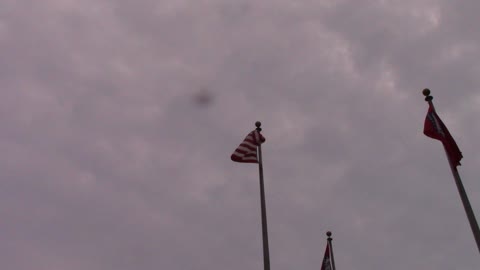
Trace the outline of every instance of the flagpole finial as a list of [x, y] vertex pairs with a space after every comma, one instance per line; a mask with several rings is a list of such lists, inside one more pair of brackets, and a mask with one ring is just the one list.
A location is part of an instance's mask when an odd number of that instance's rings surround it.
[[[331, 237], [332, 233], [331, 231], [327, 231], [326, 234], [328, 236], [327, 241], [327, 248], [325, 256], [329, 255], [328, 256], [330, 260], [328, 261], [330, 261], [327, 266], [327, 267], [322, 266], [321, 269], [328, 269], [335, 270], [335, 262], [333, 252], [332, 242], [332, 238]], [[325, 263], [325, 257], [324, 259], [324, 265]], [[328, 250], [328, 254], [327, 252]]]
[[431, 93], [430, 89], [426, 88], [422, 90], [422, 92], [425, 97], [425, 101], [430, 101], [434, 98], [430, 95]]
[[256, 121], [255, 126], [256, 126], [256, 130], [260, 132], [262, 129], [260, 128], [261, 124], [261, 122], [260, 121]]
[[426, 88], [425, 89], [424, 88], [422, 92], [424, 96], [429, 96], [431, 92], [430, 89]]

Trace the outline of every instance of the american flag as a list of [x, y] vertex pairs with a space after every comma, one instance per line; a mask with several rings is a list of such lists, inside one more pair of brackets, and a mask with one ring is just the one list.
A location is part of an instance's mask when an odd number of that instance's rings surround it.
[[325, 251], [324, 257], [322, 263], [321, 270], [332, 270], [332, 266], [331, 262], [330, 255], [329, 245], [327, 244]]
[[259, 131], [255, 130], [248, 134], [244, 140], [235, 150], [231, 156], [231, 160], [236, 162], [247, 163], [258, 163], [257, 152], [257, 148], [261, 143], [265, 142], [265, 139]]

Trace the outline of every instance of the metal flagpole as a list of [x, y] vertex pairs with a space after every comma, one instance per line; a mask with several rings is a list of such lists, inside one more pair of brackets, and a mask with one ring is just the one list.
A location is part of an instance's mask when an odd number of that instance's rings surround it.
[[[266, 213], [265, 192], [264, 185], [263, 168], [262, 157], [261, 144], [258, 144], [258, 156], [259, 170], [260, 192], [261, 205], [262, 227], [263, 250], [264, 264], [264, 270], [270, 270], [270, 265], [269, 250], [268, 241], [267, 218]], [[258, 121], [254, 124], [256, 125], [256, 131], [260, 132], [262, 130], [260, 127], [262, 123]]]
[[[453, 163], [449, 156], [445, 147], [444, 146], [445, 151], [455, 182], [463, 204], [468, 220], [476, 242], [478, 249], [480, 253], [480, 230], [477, 222], [471, 205], [462, 182], [458, 171], [456, 167]], [[435, 112], [435, 109], [432, 101], [434, 97], [430, 96], [430, 89], [423, 89], [423, 93], [425, 97], [425, 102], [426, 100]]]
[[331, 235], [333, 234], [329, 231], [327, 231], [326, 235], [329, 237], [327, 238], [330, 252], [330, 257], [332, 268], [332, 270], [336, 270], [335, 265], [334, 255], [333, 253], [332, 240]]

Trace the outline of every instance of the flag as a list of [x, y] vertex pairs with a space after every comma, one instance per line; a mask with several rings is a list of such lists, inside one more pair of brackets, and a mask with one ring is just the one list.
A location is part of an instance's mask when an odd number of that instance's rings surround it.
[[261, 135], [259, 131], [255, 130], [248, 134], [244, 140], [235, 150], [231, 156], [231, 160], [236, 162], [247, 163], [258, 163], [257, 152], [257, 148], [261, 143], [265, 142], [265, 138]]
[[331, 262], [330, 253], [329, 245], [327, 244], [325, 251], [324, 257], [322, 263], [321, 270], [332, 270], [332, 266]]
[[429, 137], [436, 139], [442, 142], [446, 150], [448, 157], [452, 163], [452, 165], [455, 167], [462, 164], [459, 163], [463, 156], [455, 141], [444, 124], [436, 113], [434, 109], [430, 103], [424, 125], [424, 134]]

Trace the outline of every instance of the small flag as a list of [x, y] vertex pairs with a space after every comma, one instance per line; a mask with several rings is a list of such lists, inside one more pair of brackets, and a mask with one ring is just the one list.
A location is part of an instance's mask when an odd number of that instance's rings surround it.
[[332, 270], [332, 266], [331, 262], [330, 253], [329, 245], [327, 244], [325, 251], [324, 257], [322, 263], [321, 270]]
[[444, 124], [436, 113], [431, 104], [430, 103], [424, 125], [424, 134], [429, 137], [436, 139], [442, 142], [446, 150], [448, 156], [454, 167], [461, 165], [459, 161], [463, 158], [462, 154], [455, 141]]
[[247, 163], [258, 163], [257, 152], [257, 148], [261, 143], [265, 142], [265, 139], [256, 129], [248, 134], [242, 143], [236, 148], [234, 152], [231, 156], [231, 160], [236, 162]]

